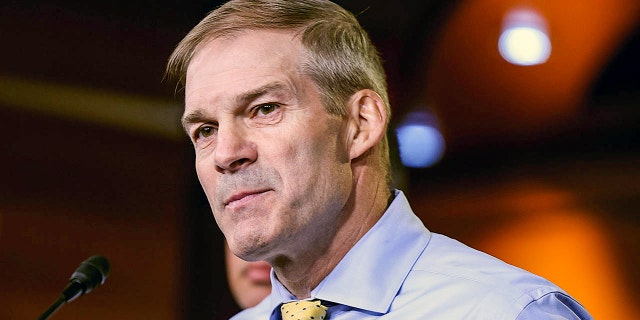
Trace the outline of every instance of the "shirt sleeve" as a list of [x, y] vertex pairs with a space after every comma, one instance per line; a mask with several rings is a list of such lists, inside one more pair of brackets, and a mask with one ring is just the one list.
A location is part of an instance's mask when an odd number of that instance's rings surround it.
[[592, 320], [593, 318], [582, 305], [568, 295], [558, 292], [554, 292], [545, 295], [538, 299], [533, 301], [527, 305], [517, 317], [516, 320]]

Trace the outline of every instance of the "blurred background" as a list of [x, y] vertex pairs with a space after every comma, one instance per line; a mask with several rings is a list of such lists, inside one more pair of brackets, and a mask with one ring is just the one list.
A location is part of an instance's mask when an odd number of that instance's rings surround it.
[[[581, 301], [596, 319], [635, 319], [640, 305], [640, 150], [640, 3], [636, 0], [402, 0], [336, 1], [356, 14], [382, 53], [388, 75], [393, 115], [389, 133], [392, 140], [395, 184], [405, 191], [428, 228], [448, 235], [553, 281]], [[99, 253], [111, 260], [112, 272], [103, 287], [61, 309], [52, 319], [226, 319], [238, 310], [228, 292], [224, 271], [222, 239], [195, 177], [191, 145], [181, 131], [182, 93], [163, 79], [164, 65], [174, 46], [200, 19], [222, 1], [113, 1], [5, 0], [0, 5], [0, 131], [0, 319], [35, 319], [57, 298], [80, 261]]]

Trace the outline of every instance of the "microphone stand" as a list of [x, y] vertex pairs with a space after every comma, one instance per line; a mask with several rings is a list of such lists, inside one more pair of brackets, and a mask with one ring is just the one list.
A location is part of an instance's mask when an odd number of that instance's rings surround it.
[[62, 292], [58, 299], [42, 314], [38, 320], [46, 320], [62, 306], [66, 303], [70, 302], [82, 294], [85, 290], [84, 284], [77, 280], [72, 280]]
[[37, 319], [40, 320], [45, 320], [47, 319], [57, 311], [66, 301], [64, 295], [61, 295], [42, 315]]

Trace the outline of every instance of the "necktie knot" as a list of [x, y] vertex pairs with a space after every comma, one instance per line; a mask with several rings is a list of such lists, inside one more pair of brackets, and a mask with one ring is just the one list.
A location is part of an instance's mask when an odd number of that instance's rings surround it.
[[319, 300], [301, 300], [299, 301], [295, 301], [283, 304], [281, 307], [282, 319], [285, 320], [307, 320], [311, 319], [316, 320], [321, 320], [326, 318], [326, 313], [327, 307], [322, 305]]

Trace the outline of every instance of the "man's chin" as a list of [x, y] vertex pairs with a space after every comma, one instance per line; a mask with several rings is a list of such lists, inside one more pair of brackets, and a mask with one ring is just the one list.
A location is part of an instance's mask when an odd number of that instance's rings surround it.
[[267, 243], [260, 239], [255, 238], [253, 234], [242, 235], [236, 233], [233, 240], [229, 241], [228, 239], [228, 244], [231, 251], [237, 256], [242, 259], [246, 261], [256, 261], [265, 260], [268, 252], [268, 248]]

